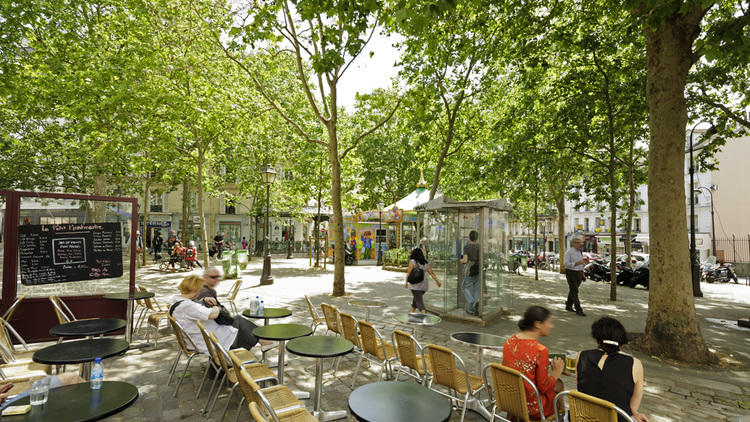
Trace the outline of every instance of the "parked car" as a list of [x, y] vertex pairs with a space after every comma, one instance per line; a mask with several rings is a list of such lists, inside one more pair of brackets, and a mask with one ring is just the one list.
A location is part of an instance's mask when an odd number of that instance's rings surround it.
[[[637, 252], [633, 252], [631, 255], [631, 266], [637, 268], [644, 264], [648, 259], [650, 255]], [[626, 254], [622, 254], [617, 257], [617, 262], [621, 263], [625, 263], [627, 256]]]

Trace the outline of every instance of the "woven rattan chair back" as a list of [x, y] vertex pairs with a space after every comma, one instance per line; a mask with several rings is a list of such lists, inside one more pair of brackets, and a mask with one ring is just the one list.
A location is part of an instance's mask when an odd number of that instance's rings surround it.
[[399, 360], [402, 365], [419, 372], [418, 359], [422, 360], [417, 355], [417, 347], [412, 336], [404, 331], [398, 330], [393, 330], [393, 336], [398, 353]]
[[457, 390], [457, 384], [456, 380], [457, 374], [457, 370], [454, 353], [451, 349], [441, 346], [433, 344], [428, 344], [427, 346], [431, 362], [433, 374], [433, 382], [452, 389]]
[[[234, 368], [241, 368], [237, 370], [237, 380], [243, 395], [248, 401], [255, 395], [250, 385], [246, 380], [246, 378], [242, 377], [240, 373], [243, 372], [247, 372], [243, 367], [242, 362], [236, 354], [236, 353], [231, 350], [227, 352], [232, 362]], [[249, 373], [245, 374], [252, 379]]]
[[516, 418], [523, 422], [530, 422], [528, 411], [524, 382], [519, 371], [493, 362], [490, 366], [491, 376], [491, 385], [498, 411], [503, 411], [507, 412], [509, 416]]
[[323, 324], [323, 322], [320, 318], [312, 303], [310, 299], [307, 295], [304, 295], [305, 300], [307, 304], [310, 314], [314, 324], [318, 325]]
[[569, 396], [570, 422], [617, 422], [618, 420], [614, 404], [610, 402], [573, 390]]
[[216, 337], [213, 332], [208, 332], [208, 335], [212, 343], [216, 358], [218, 359], [218, 362], [225, 373], [229, 377], [234, 368], [230, 368], [227, 358], [223, 352], [220, 348], [218, 339]]
[[339, 311], [336, 306], [325, 303], [321, 303], [321, 307], [328, 330], [341, 335], [341, 332], [338, 324], [339, 316]]
[[236, 298], [241, 287], [243, 280], [241, 279], [237, 279], [234, 284], [230, 290], [228, 296], [228, 300], [233, 302]]
[[[158, 305], [156, 305], [152, 298], [144, 298], [143, 301], [143, 306], [144, 306], [149, 310], [153, 312], [158, 312], [162, 310], [160, 309], [159, 309]], [[142, 292], [148, 292], [148, 290], [141, 286], [137, 286], [137, 289]]]
[[217, 355], [217, 352], [210, 337], [208, 332], [200, 321], [196, 321], [196, 324], [198, 327], [204, 340], [209, 355], [211, 359], [216, 365], [220, 365], [219, 359]]
[[262, 413], [258, 405], [254, 402], [249, 402], [249, 407], [250, 413], [253, 418], [255, 422], [268, 422], [268, 421]]
[[343, 337], [347, 340], [353, 343], [355, 347], [361, 349], [360, 340], [359, 342], [358, 325], [357, 320], [350, 314], [342, 312], [340, 314], [341, 329]]
[[184, 353], [189, 356], [193, 354], [198, 353], [194, 350], [191, 350], [187, 345], [183, 330], [179, 323], [170, 315], [168, 315], [169, 321], [174, 333], [179, 345]]
[[377, 333], [374, 327], [371, 323], [363, 321], [359, 321], [358, 325], [360, 330], [362, 351], [375, 356], [382, 360], [386, 357], [381, 356], [383, 352], [381, 346], [379, 346]]

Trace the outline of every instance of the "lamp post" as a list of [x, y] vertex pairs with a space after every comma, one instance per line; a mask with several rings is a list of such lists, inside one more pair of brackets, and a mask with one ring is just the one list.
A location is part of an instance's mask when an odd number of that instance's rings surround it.
[[271, 259], [269, 247], [269, 221], [270, 199], [270, 186], [275, 181], [276, 173], [270, 164], [267, 164], [261, 173], [261, 178], [267, 189], [266, 202], [265, 224], [264, 243], [264, 257], [262, 275], [260, 281], [260, 285], [268, 285], [273, 284], [273, 278], [270, 273], [271, 271]]
[[377, 205], [379, 213], [379, 222], [377, 234], [377, 244], [378, 248], [377, 259], [377, 266], [383, 266], [382, 245], [382, 236], [380, 235], [381, 231], [382, 223], [382, 211], [384, 205], [382, 201], [378, 201]]
[[693, 191], [698, 193], [704, 190], [709, 193], [710, 197], [711, 213], [711, 233], [712, 251], [712, 255], [716, 256], [715, 228], [714, 209], [713, 190], [716, 190], [716, 185], [712, 185], [709, 187], [700, 186]]
[[694, 189], [694, 163], [693, 152], [694, 148], [693, 141], [693, 135], [695, 130], [700, 124], [707, 123], [711, 125], [709, 129], [705, 133], [703, 137], [710, 136], [717, 130], [710, 122], [699, 122], [693, 126], [690, 132], [689, 143], [689, 156], [690, 190], [691, 194], [690, 203], [690, 257], [693, 292], [694, 297], [704, 297], [700, 288], [700, 272], [698, 256], [695, 239], [695, 217], [694, 200], [691, 196]]

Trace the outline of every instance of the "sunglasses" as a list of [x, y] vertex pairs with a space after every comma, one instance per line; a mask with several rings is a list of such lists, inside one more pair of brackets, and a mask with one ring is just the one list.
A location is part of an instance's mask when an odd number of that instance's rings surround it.
[[220, 276], [218, 275], [212, 275], [210, 276], [206, 276], [207, 278], [216, 279], [220, 278]]

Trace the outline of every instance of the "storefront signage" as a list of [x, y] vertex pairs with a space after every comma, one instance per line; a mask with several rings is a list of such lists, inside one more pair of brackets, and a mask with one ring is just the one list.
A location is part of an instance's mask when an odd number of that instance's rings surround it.
[[25, 285], [36, 285], [106, 278], [120, 277], [123, 273], [122, 252], [122, 235], [119, 223], [95, 223], [91, 224], [69, 224], [23, 225], [19, 226], [19, 258], [21, 282]]

